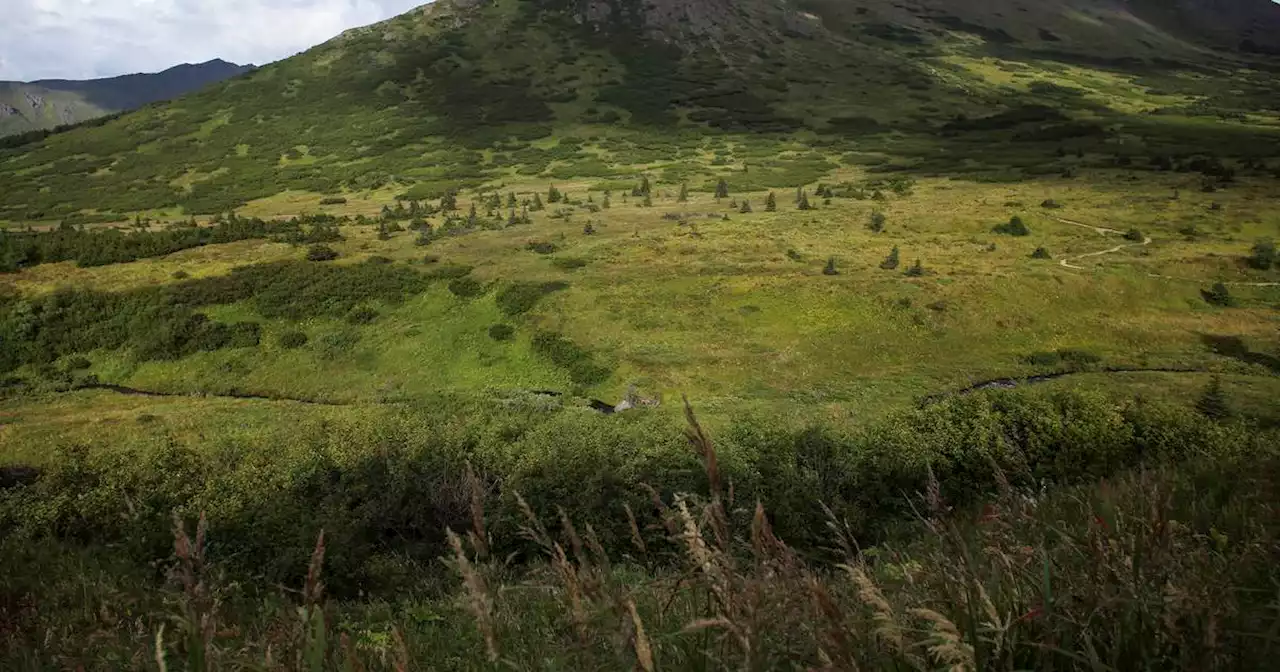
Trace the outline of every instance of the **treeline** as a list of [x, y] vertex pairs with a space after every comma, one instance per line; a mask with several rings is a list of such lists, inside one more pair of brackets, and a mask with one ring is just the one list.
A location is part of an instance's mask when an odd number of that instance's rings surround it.
[[94, 229], [77, 228], [65, 222], [56, 229], [47, 231], [0, 231], [0, 272], [13, 272], [44, 263], [75, 261], [80, 268], [130, 262], [145, 258], [158, 257], [194, 247], [253, 239], [273, 239], [296, 244], [330, 242], [343, 239], [336, 226], [349, 220], [329, 215], [305, 215], [285, 220], [263, 220], [259, 218], [241, 218], [232, 213], [215, 219], [211, 226], [198, 226], [194, 222], [171, 225], [163, 230], [153, 231], [146, 229], [140, 221], [129, 231], [114, 228]]

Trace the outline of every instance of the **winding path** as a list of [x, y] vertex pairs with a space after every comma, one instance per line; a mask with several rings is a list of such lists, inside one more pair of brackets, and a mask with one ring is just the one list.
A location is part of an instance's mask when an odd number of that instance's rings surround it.
[[[1068, 257], [1058, 261], [1061, 267], [1073, 270], [1089, 270], [1088, 268], [1071, 263], [1083, 259], [1102, 256], [1114, 253], [1130, 247], [1138, 247], [1150, 245], [1153, 241], [1152, 237], [1144, 236], [1144, 240], [1140, 243], [1132, 243], [1119, 245], [1103, 250]], [[1091, 230], [1101, 235], [1124, 235], [1122, 231], [1105, 227], [1099, 227], [1048, 214], [1049, 218], [1059, 222]], [[1280, 282], [1227, 281], [1220, 284], [1230, 286], [1257, 287], [1280, 287]], [[1154, 273], [1146, 273], [1148, 277], [1160, 279], [1187, 282], [1205, 283], [1210, 281], [1188, 278], [1184, 278]]]

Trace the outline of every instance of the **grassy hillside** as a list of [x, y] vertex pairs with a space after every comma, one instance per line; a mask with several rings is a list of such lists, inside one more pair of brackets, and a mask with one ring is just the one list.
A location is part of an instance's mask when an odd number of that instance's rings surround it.
[[1265, 48], [1241, 49], [1229, 27], [1275, 20], [1270, 3], [1212, 12], [1212, 2], [827, 2], [442, 1], [170, 103], [0, 149], [0, 553], [0, 651], [4, 669], [158, 665], [170, 669], [619, 669], [937, 669], [1249, 669], [1265, 661], [1275, 624], [1276, 476], [1280, 210], [1280, 109]]

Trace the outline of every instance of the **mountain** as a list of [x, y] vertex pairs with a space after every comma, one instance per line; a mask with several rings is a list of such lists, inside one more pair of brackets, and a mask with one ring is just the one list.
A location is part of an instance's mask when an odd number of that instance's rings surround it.
[[0, 82], [0, 136], [78, 123], [117, 112], [136, 109], [150, 103], [175, 98], [213, 83], [243, 74], [254, 69], [252, 65], [239, 65], [217, 59], [199, 64], [182, 64], [154, 74], [136, 74], [89, 80], [41, 80], [30, 82]]
[[920, 169], [1007, 168], [984, 136], [982, 156], [960, 156], [972, 131], [1003, 131], [1002, 140], [1093, 143], [1107, 152], [1260, 155], [1276, 150], [1273, 129], [1252, 124], [1220, 125], [1204, 132], [1196, 116], [1238, 119], [1280, 105], [1270, 78], [1278, 63], [1265, 53], [1277, 45], [1280, 7], [1266, 0], [1155, 2], [1151, 0], [1073, 0], [1051, 3], [1022, 0], [698, 0], [441, 0], [387, 21], [345, 33], [308, 51], [161, 106], [143, 109], [95, 128], [78, 129], [0, 154], [0, 181], [12, 196], [0, 207], [0, 220], [46, 219], [81, 209], [122, 212], [181, 206], [188, 213], [211, 214], [287, 190], [330, 193], [399, 184], [421, 198], [511, 174], [554, 177], [634, 175], [637, 166], [662, 166], [671, 180], [706, 180], [716, 175], [679, 148], [707, 134], [747, 134], [757, 139], [818, 132], [828, 147], [868, 150], [898, 134], [892, 151]]

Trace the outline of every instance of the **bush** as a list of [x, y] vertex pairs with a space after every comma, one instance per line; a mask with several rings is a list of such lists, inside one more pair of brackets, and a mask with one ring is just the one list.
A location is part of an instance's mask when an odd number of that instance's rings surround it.
[[504, 342], [512, 340], [515, 334], [515, 328], [506, 324], [494, 324], [488, 330], [488, 335], [493, 341]]
[[516, 282], [500, 291], [496, 297], [497, 305], [502, 312], [509, 317], [514, 317], [524, 314], [533, 309], [543, 297], [568, 288], [568, 283], [562, 282], [532, 283], [528, 282]]
[[888, 257], [880, 263], [880, 268], [884, 270], [894, 270], [900, 266], [900, 255], [899, 248], [895, 246], [891, 251]]
[[580, 269], [588, 265], [588, 261], [584, 259], [575, 257], [560, 257], [552, 260], [552, 264], [557, 268], [568, 271]]
[[80, 371], [89, 369], [92, 367], [92, 363], [88, 358], [81, 356], [73, 356], [66, 361], [63, 368], [67, 371]]
[[296, 349], [305, 346], [309, 340], [307, 334], [301, 331], [291, 330], [282, 333], [277, 340], [278, 345], [282, 348], [287, 349]]
[[874, 233], [881, 233], [885, 228], [887, 218], [883, 212], [876, 210], [871, 213], [868, 228]]
[[333, 205], [344, 205], [348, 202], [346, 198], [340, 197], [325, 197], [320, 201], [320, 205], [324, 206]]
[[558, 247], [552, 243], [548, 242], [529, 242], [526, 246], [526, 250], [532, 251], [540, 254], [547, 255], [552, 254], [558, 251]]
[[907, 269], [904, 274], [909, 277], [922, 277], [926, 274], [926, 270], [923, 266], [921, 261], [917, 260], [914, 265]]
[[1047, 209], [1059, 209], [1063, 207], [1059, 202], [1053, 199], [1046, 199], [1041, 203], [1041, 207]]
[[467, 277], [463, 277], [452, 280], [448, 285], [449, 291], [456, 297], [466, 300], [472, 299], [480, 296], [485, 293], [485, 288], [483, 284], [473, 278]]
[[1143, 243], [1146, 239], [1144, 234], [1139, 230], [1135, 228], [1132, 228], [1126, 232], [1123, 237], [1127, 240], [1139, 243]]
[[1033, 253], [1031, 254], [1031, 258], [1036, 259], [1048, 260], [1052, 258], [1050, 254], [1045, 247], [1037, 247]]
[[1253, 268], [1259, 270], [1269, 270], [1278, 262], [1277, 250], [1274, 242], [1268, 239], [1264, 239], [1257, 242], [1253, 247], [1250, 256], [1247, 261], [1248, 265]]
[[307, 250], [306, 259], [313, 262], [322, 262], [329, 261], [339, 258], [338, 252], [327, 246], [323, 245], [313, 245]]
[[534, 335], [532, 342], [533, 351], [568, 371], [571, 381], [578, 385], [589, 386], [601, 383], [608, 379], [612, 372], [609, 368], [595, 364], [590, 353], [568, 339], [554, 332], [542, 331]]
[[380, 315], [373, 308], [363, 307], [354, 310], [347, 315], [347, 323], [354, 325], [365, 325], [370, 324], [376, 320]]
[[823, 274], [829, 276], [834, 276], [839, 275], [839, 271], [837, 270], [835, 257], [830, 257], [827, 262], [823, 270]]
[[1209, 304], [1221, 307], [1231, 307], [1235, 305], [1235, 301], [1228, 288], [1224, 283], [1219, 282], [1214, 284], [1210, 290], [1201, 290], [1202, 298]]
[[1019, 216], [1013, 216], [1009, 222], [998, 225], [992, 229], [995, 233], [1014, 236], [1026, 236], [1030, 234], [1030, 230]]

